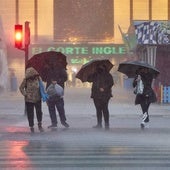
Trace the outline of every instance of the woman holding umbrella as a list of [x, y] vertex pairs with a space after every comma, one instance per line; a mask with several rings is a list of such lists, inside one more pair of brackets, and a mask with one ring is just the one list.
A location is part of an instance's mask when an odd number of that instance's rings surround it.
[[109, 129], [109, 114], [108, 105], [109, 101], [112, 96], [111, 91], [111, 89], [114, 83], [112, 76], [107, 70], [106, 66], [104, 65], [99, 65], [97, 68], [95, 73], [88, 76], [87, 80], [89, 81], [87, 82], [92, 82], [91, 97], [93, 99], [96, 110], [97, 120], [97, 125], [93, 127], [96, 128], [102, 128], [102, 116], [104, 117], [105, 125], [105, 129]]
[[141, 107], [143, 114], [141, 125], [141, 128], [144, 128], [149, 121], [149, 114], [148, 112], [150, 104], [156, 102], [156, 96], [151, 86], [152, 86], [152, 82], [154, 77], [153, 78], [153, 74], [150, 73], [148, 68], [142, 67], [141, 68], [137, 70], [135, 79], [134, 79], [133, 83], [133, 87], [137, 87], [135, 88], [139, 90], [136, 90], [136, 96], [135, 103], [136, 105], [139, 104], [141, 105]]
[[156, 102], [156, 96], [152, 88], [152, 81], [158, 76], [160, 72], [153, 66], [143, 61], [138, 61], [138, 60], [136, 61], [127, 61], [119, 64], [118, 71], [127, 75], [129, 79], [130, 78], [134, 78], [133, 87], [135, 87], [135, 95], [136, 93], [135, 105], [140, 104], [142, 109], [143, 115], [142, 121], [141, 124], [141, 128], [144, 128], [149, 121], [149, 116], [148, 112], [150, 104]]

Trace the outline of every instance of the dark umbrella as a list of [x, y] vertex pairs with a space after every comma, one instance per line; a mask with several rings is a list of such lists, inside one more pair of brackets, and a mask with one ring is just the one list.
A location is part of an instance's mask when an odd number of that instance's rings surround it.
[[149, 64], [145, 62], [141, 61], [128, 61], [126, 62], [120, 63], [118, 69], [118, 71], [127, 75], [129, 79], [130, 78], [134, 78], [136, 75], [137, 70], [141, 68], [148, 68], [150, 73], [152, 73], [155, 79], [157, 77], [160, 72], [156, 68]]
[[87, 63], [83, 65], [76, 75], [76, 78], [80, 79], [82, 82], [87, 82], [87, 79], [89, 75], [94, 73], [96, 70], [97, 66], [103, 65], [106, 66], [107, 71], [110, 71], [112, 69], [113, 65], [110, 61], [106, 59], [100, 60], [99, 60], [95, 59], [97, 60], [92, 60]]
[[35, 55], [29, 59], [26, 65], [26, 68], [32, 67], [37, 70], [37, 71], [40, 75], [41, 76], [43, 81], [46, 81], [47, 76], [46, 74], [46, 70], [52, 66], [52, 65], [57, 67], [59, 66], [65, 69], [66, 69], [67, 63], [66, 56], [60, 52], [52, 51], [48, 51], [50, 52], [43, 52]]

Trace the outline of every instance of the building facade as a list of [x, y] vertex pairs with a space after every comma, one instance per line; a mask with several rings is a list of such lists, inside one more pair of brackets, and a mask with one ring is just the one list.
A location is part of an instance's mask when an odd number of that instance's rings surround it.
[[136, 57], [135, 54], [127, 54], [118, 25], [125, 34], [134, 20], [170, 20], [170, 0], [99, 0], [31, 0], [27, 1], [23, 0], [0, 0], [0, 15], [2, 20], [5, 37], [3, 37], [7, 45], [8, 63], [9, 70], [14, 70], [19, 82], [20, 82], [24, 75], [25, 64], [24, 59], [24, 52], [14, 48], [14, 24], [22, 24], [26, 21], [30, 21], [31, 37], [31, 43], [29, 47], [29, 57], [37, 53], [42, 51], [59, 49], [67, 55], [69, 63], [68, 65], [69, 79], [72, 79], [71, 74], [80, 68], [82, 64], [89, 60], [95, 58], [109, 58], [115, 66], [112, 72], [116, 79], [118, 84], [122, 83], [122, 76], [116, 72], [119, 63], [128, 59]]

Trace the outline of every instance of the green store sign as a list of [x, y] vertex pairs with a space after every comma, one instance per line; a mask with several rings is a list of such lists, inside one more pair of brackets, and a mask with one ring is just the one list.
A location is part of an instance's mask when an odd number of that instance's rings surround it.
[[113, 57], [113, 55], [119, 55], [121, 56], [126, 54], [126, 49], [124, 45], [122, 44], [74, 44], [55, 44], [51, 45], [41, 44], [34, 44], [30, 46], [30, 50], [31, 50], [29, 54], [34, 55], [38, 53], [44, 52], [47, 51], [59, 51], [66, 55], [71, 63], [85, 63], [89, 61], [89, 60], [93, 58], [103, 57], [110, 58], [108, 57]]

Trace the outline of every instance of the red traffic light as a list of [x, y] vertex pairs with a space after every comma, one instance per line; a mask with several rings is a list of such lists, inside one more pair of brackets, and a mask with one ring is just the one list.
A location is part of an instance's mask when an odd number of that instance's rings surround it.
[[23, 30], [22, 25], [15, 25], [15, 47], [21, 49], [22, 47], [23, 34]]

